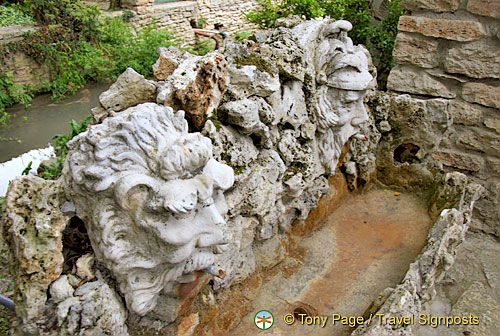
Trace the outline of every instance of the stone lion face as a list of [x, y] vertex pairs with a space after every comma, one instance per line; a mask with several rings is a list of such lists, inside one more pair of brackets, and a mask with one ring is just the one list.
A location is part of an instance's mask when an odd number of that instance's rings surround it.
[[145, 103], [128, 109], [81, 134], [69, 144], [70, 150], [63, 175], [66, 183], [67, 192], [77, 208], [77, 213], [87, 224], [90, 239], [97, 257], [114, 275], [130, 309], [141, 316], [155, 309], [159, 293], [175, 296], [178, 283], [189, 281], [189, 275], [214, 264], [215, 254], [224, 252], [228, 229], [223, 217], [227, 212], [223, 191], [232, 186], [234, 180], [233, 169], [212, 159], [211, 141], [200, 134], [187, 132], [187, 124], [182, 111], [174, 112], [171, 108], [151, 103]]

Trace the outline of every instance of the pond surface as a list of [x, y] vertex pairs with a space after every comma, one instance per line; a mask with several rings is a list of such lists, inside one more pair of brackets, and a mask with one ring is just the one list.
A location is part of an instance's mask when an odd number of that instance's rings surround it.
[[72, 119], [78, 122], [86, 118], [90, 115], [90, 109], [98, 105], [98, 98], [100, 93], [108, 89], [111, 84], [106, 83], [102, 84], [94, 84], [88, 85], [79, 91], [74, 95], [56, 102], [50, 100], [50, 95], [46, 94], [37, 97], [33, 100], [29, 109], [25, 109], [23, 105], [15, 105], [7, 110], [12, 116], [5, 127], [0, 127], [0, 162], [4, 162], [9, 160], [33, 149], [46, 147], [49, 142], [52, 142], [52, 137], [57, 134], [67, 134], [71, 132], [71, 128], [69, 123]]

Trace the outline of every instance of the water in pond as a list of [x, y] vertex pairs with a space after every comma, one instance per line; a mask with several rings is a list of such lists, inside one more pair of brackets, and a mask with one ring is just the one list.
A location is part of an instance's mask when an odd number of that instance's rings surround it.
[[50, 95], [37, 96], [33, 101], [30, 108], [26, 109], [21, 105], [16, 105], [6, 110], [13, 115], [12, 116], [5, 127], [0, 127], [0, 162], [5, 162], [26, 152], [32, 149], [46, 147], [54, 135], [59, 134], [67, 134], [71, 132], [71, 128], [69, 123], [73, 118], [76, 122], [82, 120], [90, 115], [90, 109], [98, 105], [98, 95], [109, 88], [109, 84], [104, 84], [95, 84], [89, 85], [72, 96], [57, 102], [50, 101]]

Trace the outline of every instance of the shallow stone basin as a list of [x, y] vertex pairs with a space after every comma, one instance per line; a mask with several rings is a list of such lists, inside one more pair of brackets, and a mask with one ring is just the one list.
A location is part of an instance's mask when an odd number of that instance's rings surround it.
[[[262, 309], [270, 310], [276, 319], [271, 334], [300, 335], [310, 333], [317, 335], [348, 335], [353, 330], [339, 322], [332, 324], [332, 314], [339, 314], [343, 316], [362, 316], [371, 303], [384, 288], [396, 286], [405, 274], [410, 263], [414, 260], [425, 244], [427, 234], [432, 222], [427, 212], [426, 202], [421, 198], [411, 194], [378, 189], [350, 197], [325, 219], [321, 227], [299, 243], [296, 250], [272, 271], [265, 275], [265, 282], [252, 306], [252, 310], [242, 320], [231, 335], [254, 335], [256, 330], [253, 320], [256, 312]], [[328, 317], [325, 326], [301, 324], [299, 319], [292, 325], [285, 324], [283, 320], [284, 315], [295, 312]]]

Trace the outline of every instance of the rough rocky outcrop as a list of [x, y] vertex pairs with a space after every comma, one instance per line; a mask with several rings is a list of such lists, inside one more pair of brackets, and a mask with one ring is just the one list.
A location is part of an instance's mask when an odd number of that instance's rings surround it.
[[81, 257], [76, 263], [75, 275], [71, 273], [62, 275], [65, 262], [63, 255], [63, 235], [70, 218], [59, 209], [65, 201], [62, 180], [49, 181], [33, 176], [15, 178], [11, 183], [5, 201], [6, 215], [3, 220], [1, 229], [4, 242], [11, 250], [11, 273], [14, 279], [14, 298], [16, 314], [12, 329], [14, 335], [127, 335], [127, 328], [125, 322], [127, 314], [117, 293], [104, 282], [102, 276], [95, 282], [85, 282], [96, 277], [91, 255]]

